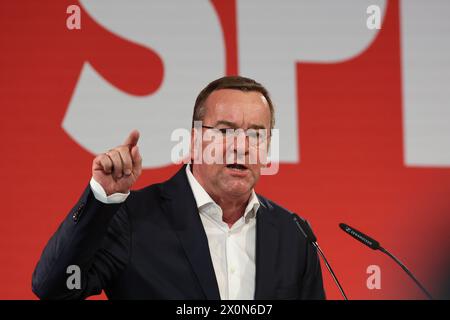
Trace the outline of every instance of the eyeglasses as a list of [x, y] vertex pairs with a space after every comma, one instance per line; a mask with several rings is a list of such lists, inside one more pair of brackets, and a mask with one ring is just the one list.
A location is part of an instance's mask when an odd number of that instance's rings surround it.
[[208, 126], [202, 125], [202, 128], [213, 130], [213, 131], [218, 133], [219, 134], [224, 138], [230, 138], [230, 139], [239, 137], [239, 136], [242, 132], [245, 133], [245, 136], [248, 137], [250, 142], [254, 143], [258, 143], [258, 141], [262, 142], [265, 140], [261, 140], [267, 136], [267, 130], [265, 129], [253, 129], [253, 128], [245, 130], [240, 128], [237, 129], [233, 128], [219, 128]]

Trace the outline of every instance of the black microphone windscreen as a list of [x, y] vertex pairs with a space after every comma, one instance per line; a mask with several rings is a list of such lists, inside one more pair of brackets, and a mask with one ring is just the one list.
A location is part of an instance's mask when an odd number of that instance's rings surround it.
[[374, 250], [376, 250], [380, 248], [380, 246], [379, 242], [375, 240], [361, 232], [343, 223], [340, 223], [339, 225], [341, 229], [354, 238]]
[[294, 213], [292, 213], [293, 218], [298, 227], [303, 234], [309, 242], [315, 242], [318, 240], [317, 239], [310, 226], [308, 222], [304, 219], [300, 217]]

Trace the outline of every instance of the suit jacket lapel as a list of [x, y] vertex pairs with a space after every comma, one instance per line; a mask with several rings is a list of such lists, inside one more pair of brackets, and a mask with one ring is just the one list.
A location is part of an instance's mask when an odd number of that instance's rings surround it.
[[166, 201], [164, 206], [172, 223], [173, 227], [179, 238], [180, 242], [204, 292], [207, 299], [220, 300], [220, 295], [209, 249], [208, 242], [198, 211], [197, 205], [185, 173], [185, 166], [183, 166], [174, 177], [162, 185], [162, 194]]
[[278, 230], [276, 222], [270, 209], [272, 208], [270, 203], [259, 197], [261, 204], [256, 217], [256, 269], [255, 292], [255, 299], [259, 300], [264, 299], [273, 299], [273, 293], [275, 290], [275, 283], [276, 257], [278, 249]]

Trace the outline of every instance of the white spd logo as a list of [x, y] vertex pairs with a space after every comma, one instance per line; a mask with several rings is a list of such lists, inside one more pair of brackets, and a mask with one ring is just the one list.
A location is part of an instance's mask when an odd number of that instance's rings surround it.
[[[142, 143], [140, 149], [143, 156], [143, 166], [147, 168], [171, 164], [171, 133], [177, 128], [190, 128], [193, 105], [197, 94], [208, 82], [224, 75], [226, 57], [220, 23], [210, 1], [172, 0], [169, 6], [166, 0], [141, 1], [135, 0], [126, 1], [113, 0], [109, 1], [80, 1], [82, 6], [94, 20], [114, 34], [153, 49], [164, 62], [164, 80], [159, 90], [152, 95], [141, 97], [133, 96], [112, 86], [86, 62], [84, 65], [62, 125], [71, 137], [92, 153], [99, 153], [118, 143], [134, 128], [140, 130]], [[296, 76], [295, 62], [338, 63], [355, 57], [368, 48], [380, 30], [366, 28], [367, 7], [374, 5], [381, 9], [382, 20], [386, 7], [386, 1], [365, 0], [309, 1], [237, 0], [237, 31], [239, 72], [264, 84], [270, 91], [277, 108], [276, 117], [282, 143], [279, 152], [279, 161], [298, 164], [300, 143], [298, 139]], [[423, 164], [450, 165], [450, 148], [443, 151], [442, 146], [450, 143], [450, 126], [439, 123], [444, 106], [450, 99], [450, 90], [443, 87], [450, 82], [449, 64], [443, 66], [439, 59], [430, 59], [424, 52], [425, 48], [432, 48], [440, 40], [426, 35], [436, 35], [434, 28], [448, 30], [450, 22], [447, 18], [437, 19], [431, 17], [447, 12], [438, 6], [429, 6], [426, 1], [402, 1], [402, 39], [405, 43], [403, 57], [406, 160], [407, 164]], [[420, 12], [432, 18], [433, 24], [419, 23], [421, 39], [413, 37], [416, 20], [411, 19]], [[433, 56], [450, 56], [450, 42], [439, 44], [439, 50], [429, 50]], [[415, 90], [422, 85], [433, 86], [432, 90]], [[416, 119], [425, 119], [424, 123], [418, 125]], [[433, 99], [438, 91], [440, 99]], [[429, 77], [438, 77], [439, 83]], [[448, 2], [442, 1], [443, 5], [449, 7]], [[439, 134], [427, 134], [430, 130]], [[421, 54], [414, 53], [419, 47]], [[426, 107], [421, 101], [427, 101]]]

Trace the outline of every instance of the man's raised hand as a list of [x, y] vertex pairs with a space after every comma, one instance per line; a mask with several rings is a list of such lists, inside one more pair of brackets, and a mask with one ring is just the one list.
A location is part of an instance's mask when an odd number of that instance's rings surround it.
[[108, 196], [114, 193], [128, 193], [133, 185], [140, 175], [142, 171], [142, 159], [137, 144], [139, 137], [139, 133], [137, 130], [133, 130], [128, 137], [123, 145], [118, 146], [105, 153], [99, 155], [93, 160], [92, 171], [92, 176], [103, 188]]

